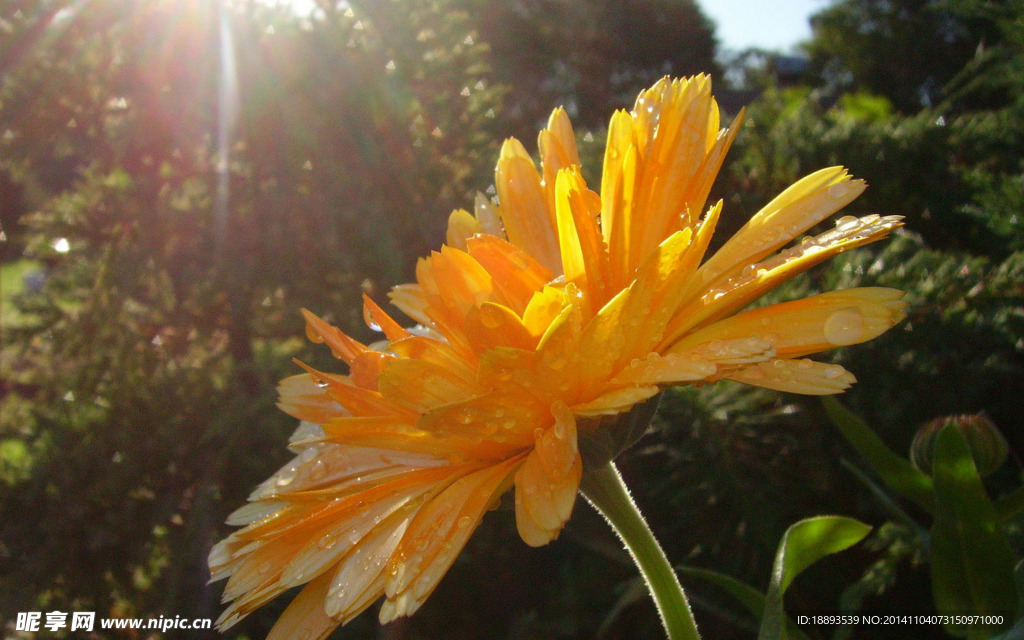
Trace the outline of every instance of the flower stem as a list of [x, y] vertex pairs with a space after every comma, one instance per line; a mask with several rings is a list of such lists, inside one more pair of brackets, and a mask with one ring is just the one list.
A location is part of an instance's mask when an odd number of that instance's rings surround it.
[[696, 640], [700, 639], [690, 607], [674, 570], [633, 500], [618, 471], [611, 461], [607, 464], [584, 474], [580, 489], [589, 502], [604, 516], [626, 546], [642, 574], [656, 605], [669, 640]]

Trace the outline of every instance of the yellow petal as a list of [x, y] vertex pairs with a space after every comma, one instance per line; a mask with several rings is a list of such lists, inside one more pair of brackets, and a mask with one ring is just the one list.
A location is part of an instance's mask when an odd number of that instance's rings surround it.
[[569, 303], [568, 299], [564, 291], [558, 288], [546, 286], [532, 296], [523, 314], [523, 322], [530, 333], [538, 338], [545, 333], [550, 325], [562, 312]]
[[466, 317], [463, 329], [471, 347], [478, 354], [495, 347], [511, 347], [523, 349], [533, 349], [538, 342], [516, 314], [506, 306], [488, 302], [475, 309], [470, 310]]
[[661, 338], [678, 302], [678, 293], [696, 267], [699, 250], [691, 251], [691, 231], [687, 229], [674, 234], [665, 241], [637, 273], [634, 282], [611, 300], [585, 328], [581, 337], [578, 362], [575, 368], [583, 381], [584, 388], [591, 388], [598, 383], [611, 377], [635, 358], [645, 358]]
[[555, 203], [560, 250], [562, 255], [563, 271], [566, 281], [575, 284], [583, 294], [582, 301], [585, 318], [592, 316], [592, 309], [600, 308], [607, 300], [607, 286], [609, 267], [608, 253], [600, 234], [596, 219], [600, 212], [601, 205], [599, 196], [588, 189], [581, 175], [574, 169], [566, 169], [558, 174]]
[[721, 276], [733, 275], [747, 265], [757, 262], [821, 221], [831, 216], [859, 196], [865, 188], [863, 180], [852, 180], [843, 167], [830, 167], [805, 177], [788, 188], [757, 213], [699, 269], [697, 283], [707, 285]]
[[618, 111], [612, 117], [608, 131], [601, 186], [602, 217], [602, 231], [604, 242], [609, 248], [612, 288], [618, 290], [625, 286], [631, 276], [632, 270], [629, 253], [630, 239], [633, 232], [636, 186], [640, 163], [631, 116], [626, 111]]
[[882, 217], [871, 215], [859, 219], [850, 217], [838, 220], [836, 229], [807, 240], [760, 263], [746, 267], [740, 274], [724, 282], [718, 287], [694, 295], [685, 301], [677, 311], [658, 350], [663, 350], [677, 341], [690, 330], [736, 312], [781, 283], [839, 253], [880, 239], [902, 224], [899, 216]]
[[789, 360], [777, 359], [748, 366], [730, 374], [725, 378], [735, 381], [780, 391], [809, 395], [829, 395], [843, 392], [856, 381], [853, 375], [839, 365], [829, 364], [808, 360]]
[[479, 221], [470, 213], [462, 209], [458, 209], [453, 211], [449, 217], [446, 235], [446, 245], [465, 251], [467, 248], [467, 240], [482, 231]]
[[546, 196], [541, 185], [541, 179], [533, 162], [521, 144], [514, 139], [508, 139], [503, 146], [496, 168], [495, 184], [498, 192], [502, 220], [509, 241], [527, 252], [546, 268], [556, 272], [561, 268], [554, 226], [553, 212], [549, 212]]
[[548, 210], [554, 211], [556, 177], [562, 169], [580, 165], [571, 123], [564, 109], [560, 107], [553, 111], [549, 119], [547, 128], [541, 131], [538, 138], [538, 147], [540, 154], [543, 180]]
[[427, 304], [426, 298], [422, 288], [419, 284], [405, 284], [396, 286], [387, 294], [392, 303], [410, 318], [425, 326], [431, 325], [432, 321], [426, 312]]
[[799, 300], [772, 305], [739, 314], [716, 322], [686, 336], [670, 348], [669, 352], [678, 353], [689, 351], [702, 344], [711, 344], [748, 337], [757, 337], [770, 343], [779, 358], [793, 358], [834, 348], [858, 343], [873, 339], [900, 321], [904, 316], [903, 292], [885, 288], [859, 288], [826, 293]]

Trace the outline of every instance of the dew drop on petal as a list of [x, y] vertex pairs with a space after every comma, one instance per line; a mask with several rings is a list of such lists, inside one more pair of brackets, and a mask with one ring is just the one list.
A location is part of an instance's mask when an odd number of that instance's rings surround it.
[[480, 309], [479, 318], [480, 321], [483, 326], [489, 329], [498, 329], [503, 323], [503, 319], [501, 316], [501, 312], [494, 308], [489, 306], [485, 306]]
[[823, 331], [825, 339], [836, 346], [843, 346], [857, 343], [862, 339], [865, 323], [863, 315], [857, 310], [850, 308], [834, 312], [824, 323]]
[[848, 191], [848, 187], [846, 183], [838, 183], [834, 184], [828, 188], [828, 197], [835, 199], [839, 199], [845, 196]]
[[337, 542], [337, 537], [334, 535], [329, 533], [322, 536], [318, 541], [318, 546], [323, 549], [330, 549], [335, 546]]
[[830, 379], [834, 380], [842, 376], [845, 370], [841, 366], [837, 365], [831, 365], [826, 368], [823, 374], [826, 379]]
[[290, 468], [279, 473], [276, 480], [276, 486], [283, 487], [289, 485], [295, 478], [297, 472], [295, 468]]
[[468, 516], [463, 516], [458, 519], [457, 524], [459, 528], [466, 528], [470, 526], [471, 522], [471, 518]]

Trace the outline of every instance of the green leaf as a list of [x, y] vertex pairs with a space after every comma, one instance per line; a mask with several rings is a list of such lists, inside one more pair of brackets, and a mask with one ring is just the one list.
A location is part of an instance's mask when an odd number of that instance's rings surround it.
[[763, 614], [765, 602], [765, 595], [756, 589], [730, 576], [710, 570], [690, 567], [677, 567], [677, 571], [684, 575], [706, 581], [719, 587], [731, 595], [748, 611], [759, 621]]
[[[932, 532], [931, 559], [933, 596], [939, 613], [950, 615], [980, 615], [1003, 616], [1004, 624], [987, 628], [991, 631], [1003, 628], [1013, 620], [1018, 604], [1018, 593], [1013, 571], [1014, 557], [996, 509], [987, 495], [972, 458], [967, 441], [956, 428], [946, 427], [939, 435], [936, 442], [933, 469], [935, 483], [936, 509]], [[947, 625], [947, 631], [954, 635], [963, 636], [978, 634], [978, 625], [963, 626]]]
[[796, 576], [819, 559], [847, 548], [862, 540], [870, 532], [871, 527], [854, 519], [838, 516], [821, 516], [800, 521], [788, 529], [779, 545], [768, 590], [758, 640], [787, 640], [793, 637], [787, 628], [783, 597], [786, 590]]
[[[689, 567], [677, 567], [678, 571], [684, 575], [704, 580], [719, 587], [731, 595], [748, 611], [753, 615], [756, 620], [762, 620], [764, 612], [766, 597], [762, 592], [730, 576], [709, 570]], [[787, 617], [785, 621], [787, 632], [786, 637], [792, 640], [809, 640], [805, 634]]]
[[934, 492], [932, 478], [913, 467], [906, 459], [897, 455], [889, 449], [871, 428], [852, 412], [830, 397], [822, 398], [823, 404], [832, 422], [846, 439], [864, 458], [871, 467], [890, 488], [916, 503], [928, 512], [932, 512], [934, 508]]

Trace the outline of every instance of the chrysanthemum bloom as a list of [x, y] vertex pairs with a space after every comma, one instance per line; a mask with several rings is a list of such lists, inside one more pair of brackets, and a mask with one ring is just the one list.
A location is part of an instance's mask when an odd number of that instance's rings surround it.
[[390, 300], [422, 327], [408, 331], [367, 298], [364, 311], [369, 324], [386, 335], [387, 347], [372, 350], [306, 311], [308, 337], [327, 346], [350, 367], [347, 376], [312, 370], [281, 382], [281, 408], [304, 422], [290, 444], [300, 455], [259, 487], [228, 523], [245, 526], [217, 545], [209, 555], [213, 580], [229, 577], [223, 599], [232, 602], [218, 622], [223, 629], [290, 587], [306, 585], [277, 623], [271, 637], [321, 638], [384, 596], [380, 621], [412, 614], [433, 591], [487, 511], [514, 487], [516, 520], [522, 540], [537, 547], [556, 538], [572, 511], [583, 470], [577, 439], [590, 435], [601, 416], [624, 413], [669, 385], [729, 380], [801, 394], [834, 394], [847, 388], [855, 378], [840, 366], [802, 358], [806, 355], [871, 339], [902, 319], [901, 291], [877, 288], [849, 289], [741, 312], [774, 286], [840, 252], [882, 238], [900, 223], [893, 217], [841, 218], [834, 229], [783, 247], [851, 202], [865, 187], [839, 167], [821, 170], [799, 181], [767, 205], [711, 257], [704, 256], [721, 210], [721, 201], [700, 216], [713, 181], [739, 125], [722, 130], [707, 76], [684, 80], [662, 80], [639, 96], [632, 112], [619, 111], [611, 118], [600, 193], [589, 190], [581, 175], [573, 131], [564, 110], [556, 110], [539, 138], [540, 171], [517, 140], [506, 141], [496, 167], [497, 206], [478, 197], [475, 214], [457, 210], [450, 218], [446, 247], [417, 263], [417, 283], [395, 287]]

